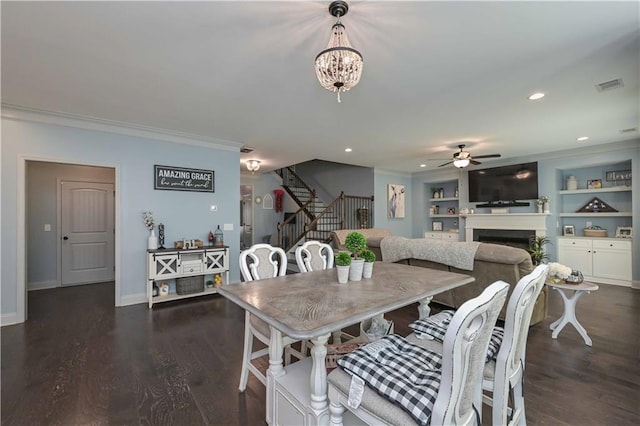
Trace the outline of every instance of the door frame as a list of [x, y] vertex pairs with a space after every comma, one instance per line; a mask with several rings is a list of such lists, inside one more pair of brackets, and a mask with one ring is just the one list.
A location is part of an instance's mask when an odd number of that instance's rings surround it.
[[27, 298], [26, 266], [27, 253], [26, 234], [27, 236], [26, 205], [27, 199], [26, 195], [27, 161], [58, 163], [72, 165], [77, 165], [106, 167], [114, 169], [116, 194], [114, 199], [115, 219], [115, 256], [114, 260], [115, 270], [114, 278], [115, 282], [115, 295], [114, 306], [121, 306], [121, 276], [120, 259], [121, 245], [120, 231], [121, 225], [120, 190], [120, 168], [118, 164], [83, 161], [85, 160], [41, 156], [19, 155], [17, 163], [17, 190], [16, 197], [17, 201], [16, 252], [16, 282], [16, 323], [26, 322], [28, 313]]
[[[57, 232], [57, 257], [56, 261], [57, 267], [57, 287], [63, 287], [62, 282], [62, 228], [61, 230], [62, 222], [62, 191], [61, 182], [65, 181], [70, 182], [95, 183], [106, 184], [113, 184], [117, 195], [116, 187], [114, 182], [103, 181], [99, 179], [85, 178], [70, 178], [58, 177], [56, 180], [56, 208], [57, 220], [56, 224]], [[116, 207], [114, 197], [114, 227], [115, 225], [115, 211]], [[114, 234], [114, 250], [115, 248], [115, 232]], [[114, 266], [115, 264], [115, 250], [114, 252]]]

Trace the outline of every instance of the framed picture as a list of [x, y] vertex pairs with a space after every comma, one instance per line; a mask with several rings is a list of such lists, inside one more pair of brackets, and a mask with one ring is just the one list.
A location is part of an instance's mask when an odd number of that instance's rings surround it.
[[388, 184], [388, 218], [394, 219], [395, 218], [405, 218], [405, 186], [396, 184]]
[[433, 221], [432, 224], [432, 230], [435, 231], [442, 231], [443, 229], [443, 222], [441, 221]]
[[455, 208], [451, 207], [453, 208], [448, 208], [447, 210], [447, 214], [450, 215], [455, 215]]
[[587, 183], [587, 189], [601, 189], [602, 187], [602, 180], [600, 179], [596, 179], [592, 180], [588, 180]]
[[616, 237], [619, 238], [632, 238], [632, 227], [626, 227], [618, 226], [616, 230]]
[[573, 225], [564, 225], [563, 228], [563, 235], [566, 236], [575, 236], [575, 226]]

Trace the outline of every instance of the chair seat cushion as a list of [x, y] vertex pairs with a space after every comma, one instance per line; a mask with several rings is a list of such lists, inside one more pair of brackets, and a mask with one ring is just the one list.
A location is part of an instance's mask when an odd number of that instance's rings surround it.
[[388, 399], [404, 408], [419, 424], [428, 424], [431, 416], [433, 405], [437, 396], [441, 378], [442, 356], [421, 347], [408, 342], [405, 338], [397, 335], [389, 335], [376, 342], [367, 345], [345, 356], [338, 360], [338, 365], [346, 371], [363, 379], [368, 386]]

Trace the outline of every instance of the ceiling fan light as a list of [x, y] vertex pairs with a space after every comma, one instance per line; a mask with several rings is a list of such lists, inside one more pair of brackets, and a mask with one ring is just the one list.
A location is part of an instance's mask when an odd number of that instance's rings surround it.
[[464, 159], [457, 159], [453, 161], [453, 165], [458, 168], [462, 168], [466, 167], [470, 164], [470, 160], [466, 158], [462, 158]]

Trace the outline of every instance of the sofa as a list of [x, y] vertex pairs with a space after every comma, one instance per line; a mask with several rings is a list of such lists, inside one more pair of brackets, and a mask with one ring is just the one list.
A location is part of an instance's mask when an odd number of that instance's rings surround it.
[[331, 234], [333, 250], [340, 251], [346, 250], [344, 243], [347, 235], [351, 232], [356, 231], [362, 233], [366, 239], [368, 248], [374, 252], [377, 260], [382, 260], [382, 256], [380, 248], [380, 244], [383, 238], [391, 236], [391, 232], [389, 230], [380, 228], [369, 228], [365, 229], [348, 229], [334, 230]]
[[[475, 242], [457, 242], [429, 239], [411, 239], [395, 236], [381, 238], [380, 247], [382, 261], [388, 261], [422, 267], [456, 272], [473, 276], [474, 282], [434, 296], [433, 301], [452, 308], [458, 308], [466, 301], [477, 296], [489, 285], [499, 279], [511, 284], [508, 297], [520, 278], [531, 272], [534, 268], [529, 254], [526, 250], [509, 246]], [[531, 326], [546, 319], [548, 309], [548, 293], [546, 285], [536, 300], [531, 321]], [[505, 319], [506, 303], [500, 314], [500, 318]]]

